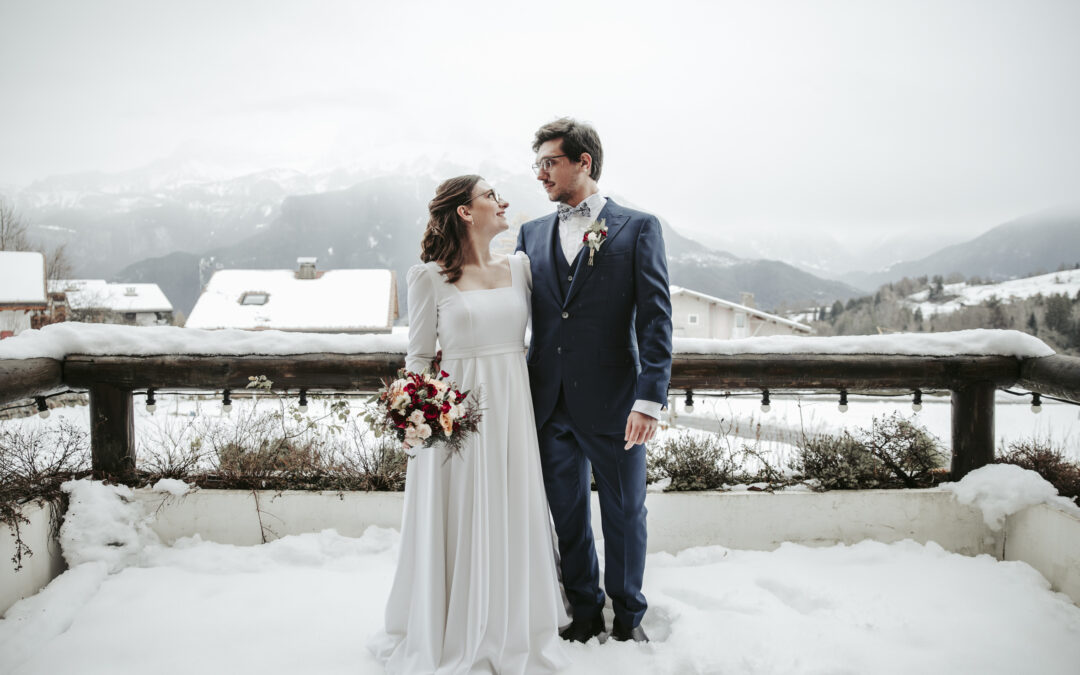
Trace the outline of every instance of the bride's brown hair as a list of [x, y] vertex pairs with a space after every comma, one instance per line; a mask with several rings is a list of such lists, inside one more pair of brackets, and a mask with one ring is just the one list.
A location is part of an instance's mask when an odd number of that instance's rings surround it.
[[442, 271], [449, 283], [455, 283], [460, 279], [465, 258], [464, 247], [469, 238], [466, 224], [457, 213], [457, 208], [470, 201], [473, 189], [482, 178], [477, 175], [465, 175], [446, 180], [437, 187], [435, 196], [429, 203], [429, 219], [421, 243], [421, 261], [426, 262], [435, 261], [441, 265]]

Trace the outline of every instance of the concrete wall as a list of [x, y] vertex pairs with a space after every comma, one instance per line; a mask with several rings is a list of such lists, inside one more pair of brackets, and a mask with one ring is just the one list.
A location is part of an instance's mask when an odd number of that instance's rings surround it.
[[1070, 596], [1076, 604], [1080, 604], [1080, 518], [1057, 510], [1045, 505], [1038, 505], [1026, 509], [1008, 518], [1006, 526], [1006, 544], [1003, 559], [1027, 562], [1051, 582], [1053, 588]]
[[65, 564], [57, 543], [52, 537], [51, 526], [52, 506], [34, 504], [23, 507], [23, 514], [31, 522], [19, 524], [20, 539], [32, 550], [32, 555], [22, 557], [22, 569], [16, 572], [12, 559], [16, 551], [14, 532], [5, 526], [0, 526], [0, 615], [20, 599], [33, 595], [64, 570]]
[[[888, 543], [909, 538], [920, 542], [935, 541], [948, 550], [966, 555], [989, 554], [1001, 558], [1002, 537], [987, 529], [979, 510], [957, 503], [949, 492], [877, 490], [816, 493], [650, 493], [647, 498], [649, 533], [648, 550], [674, 552], [693, 546], [714, 545], [753, 550], [773, 550], [786, 540], [811, 545], [853, 544], [868, 538]], [[251, 491], [202, 490], [180, 498], [141, 491], [137, 497], [158, 515], [152, 527], [166, 544], [197, 533], [205, 540], [244, 545], [260, 544], [264, 528], [268, 539], [331, 528], [346, 536], [360, 536], [369, 525], [399, 528], [403, 501], [403, 493], [320, 493], [306, 492], [260, 493], [258, 511]], [[601, 538], [599, 504], [593, 493], [593, 526], [597, 539]]]
[[[773, 550], [786, 541], [815, 546], [851, 544], [867, 539], [888, 543], [910, 538], [919, 542], [934, 541], [947, 550], [966, 555], [988, 554], [1000, 559], [1025, 561], [1043, 574], [1053, 586], [1080, 604], [1080, 520], [1045, 506], [1032, 507], [1009, 518], [1005, 532], [993, 533], [985, 524], [980, 510], [957, 503], [950, 493], [932, 490], [884, 490], [813, 493], [650, 493], [647, 498], [650, 552], [675, 552], [692, 546], [717, 545], [738, 549]], [[253, 545], [282, 536], [333, 529], [346, 536], [360, 536], [369, 526], [400, 527], [403, 493], [259, 492], [257, 498], [251, 491], [203, 490], [179, 497], [142, 490], [135, 495], [155, 517], [152, 527], [166, 545], [198, 533], [204, 540], [240, 545]], [[50, 540], [48, 508], [27, 508], [32, 524], [23, 528], [23, 538], [35, 553], [24, 561], [24, 569], [16, 574], [9, 561], [14, 550], [9, 537], [0, 542], [0, 614], [20, 598], [34, 593], [63, 570], [62, 556]], [[598, 502], [593, 494], [594, 531], [601, 538]]]

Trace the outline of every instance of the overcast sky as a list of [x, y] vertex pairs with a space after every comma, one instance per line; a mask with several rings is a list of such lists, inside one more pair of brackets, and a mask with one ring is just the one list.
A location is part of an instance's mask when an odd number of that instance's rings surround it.
[[469, 165], [484, 157], [528, 172], [531, 135], [537, 126], [564, 113], [594, 122], [607, 152], [601, 185], [694, 231], [715, 226], [850, 233], [906, 228], [930, 234], [945, 226], [976, 233], [1016, 216], [1080, 198], [1080, 2], [1073, 0], [702, 2], [461, 2], [109, 1], [0, 0], [0, 183], [17, 186], [57, 172], [130, 169], [187, 147], [201, 148], [244, 166], [311, 168], [343, 164], [395, 165], [417, 156], [449, 156]]

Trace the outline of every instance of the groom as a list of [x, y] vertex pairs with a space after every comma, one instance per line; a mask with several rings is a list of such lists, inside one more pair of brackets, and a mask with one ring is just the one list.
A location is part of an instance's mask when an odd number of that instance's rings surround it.
[[564, 639], [583, 642], [606, 631], [597, 560], [590, 520], [590, 466], [598, 488], [605, 548], [604, 588], [612, 598], [615, 617], [610, 636], [617, 640], [648, 641], [640, 623], [648, 605], [641, 591], [646, 551], [646, 460], [644, 443], [653, 437], [666, 398], [671, 365], [672, 327], [667, 267], [661, 227], [656, 217], [620, 206], [597, 190], [603, 156], [600, 140], [592, 126], [564, 117], [538, 129], [532, 147], [537, 156], [533, 169], [558, 212], [522, 225], [516, 247], [530, 257], [533, 280], [531, 341], [528, 360], [545, 486], [558, 537], [564, 587], [572, 607], [572, 623], [560, 633]]

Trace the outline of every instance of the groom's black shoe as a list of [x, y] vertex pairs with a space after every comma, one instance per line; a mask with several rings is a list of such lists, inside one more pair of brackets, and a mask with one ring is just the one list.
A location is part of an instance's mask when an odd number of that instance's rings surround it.
[[590, 619], [586, 619], [578, 621], [574, 621], [560, 632], [560, 637], [565, 640], [585, 643], [590, 639], [603, 633], [606, 629], [606, 625], [602, 614]]
[[626, 627], [616, 618], [613, 623], [611, 638], [617, 641], [650, 642], [648, 637], [640, 625], [630, 628]]

